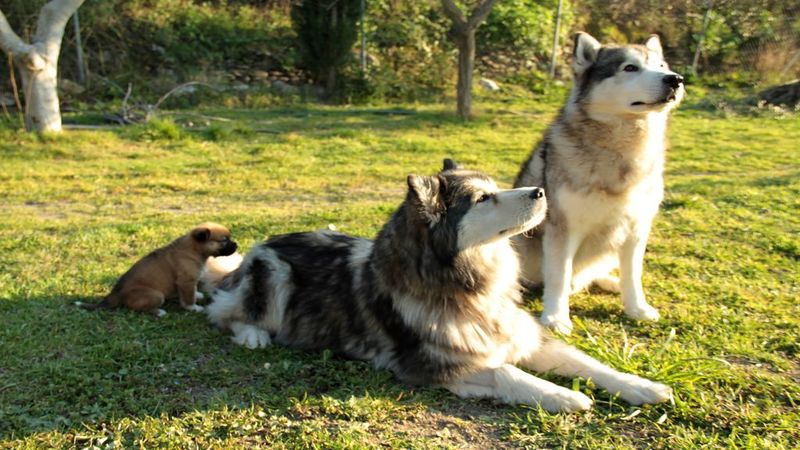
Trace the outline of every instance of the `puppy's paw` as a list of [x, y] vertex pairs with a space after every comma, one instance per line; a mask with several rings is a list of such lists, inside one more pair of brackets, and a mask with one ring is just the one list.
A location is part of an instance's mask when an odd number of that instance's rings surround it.
[[201, 300], [205, 298], [205, 296], [202, 292], [198, 291], [195, 291], [195, 300]]
[[237, 344], [251, 349], [264, 348], [271, 344], [270, 334], [267, 331], [252, 325], [246, 324], [235, 324], [232, 328], [234, 332], [234, 336], [232, 336], [232, 341]]
[[547, 411], [553, 413], [564, 412], [568, 413], [590, 409], [594, 402], [587, 396], [579, 392], [573, 391], [566, 389], [559, 389], [557, 392], [548, 394], [543, 397], [540, 403], [541, 407]]
[[611, 275], [606, 276], [597, 278], [593, 282], [598, 288], [606, 292], [618, 294], [621, 293], [621, 287], [619, 278]]
[[620, 392], [620, 397], [632, 405], [651, 404], [666, 402], [672, 397], [672, 390], [669, 386], [636, 376], [632, 376], [629, 380], [626, 380], [626, 386]]
[[627, 316], [635, 320], [644, 320], [655, 321], [659, 319], [660, 317], [658, 310], [646, 303], [642, 303], [642, 304], [624, 308]]
[[159, 318], [163, 317], [168, 314], [167, 313], [165, 310], [161, 309], [157, 309], [156, 311], [155, 309], [154, 315]]
[[191, 304], [193, 305], [184, 306], [184, 309], [188, 311], [197, 312], [202, 312], [204, 311], [204, 307], [200, 305], [195, 304]]
[[558, 333], [565, 335], [570, 335], [573, 327], [571, 320], [568, 315], [543, 314], [539, 322], [543, 325], [553, 330]]

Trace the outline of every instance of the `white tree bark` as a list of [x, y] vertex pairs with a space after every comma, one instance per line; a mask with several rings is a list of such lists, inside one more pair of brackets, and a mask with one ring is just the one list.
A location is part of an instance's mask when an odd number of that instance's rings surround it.
[[4, 14], [0, 10], [0, 48], [12, 55], [21, 75], [23, 92], [25, 99], [25, 111], [26, 127], [29, 131], [44, 132], [60, 132], [62, 128], [57, 86], [57, 66], [65, 27], [70, 17], [82, 4], [85, 0], [52, 0], [43, 6], [40, 12], [35, 33], [30, 44], [23, 41], [11, 28]]

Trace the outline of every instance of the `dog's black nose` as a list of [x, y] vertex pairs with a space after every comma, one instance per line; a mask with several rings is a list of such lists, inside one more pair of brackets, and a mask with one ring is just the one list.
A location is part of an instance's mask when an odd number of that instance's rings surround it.
[[228, 256], [232, 254], [236, 251], [238, 247], [237, 243], [233, 241], [229, 241], [223, 248], [219, 250], [219, 256]]
[[671, 74], [663, 77], [663, 82], [669, 86], [676, 89], [683, 83], [684, 79], [681, 75], [675, 74]]
[[544, 195], [544, 190], [540, 188], [534, 188], [529, 195], [530, 195], [530, 198], [537, 199], [541, 199]]

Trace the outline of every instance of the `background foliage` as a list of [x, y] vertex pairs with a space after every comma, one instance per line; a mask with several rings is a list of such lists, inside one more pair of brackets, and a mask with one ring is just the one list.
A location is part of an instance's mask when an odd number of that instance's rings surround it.
[[[309, 82], [316, 68], [303, 55], [301, 42], [292, 26], [290, 0], [228, 0], [206, 1], [178, 0], [89, 0], [80, 11], [93, 99], [120, 98], [119, 86], [132, 82], [140, 95], [160, 95], [181, 81], [198, 80], [214, 83], [255, 85], [280, 80], [297, 85]], [[449, 23], [443, 16], [439, 0], [368, 0], [366, 19], [368, 66], [363, 74], [357, 62], [358, 41], [343, 69], [337, 99], [347, 101], [376, 100], [412, 101], [440, 97], [451, 90], [455, 77], [455, 50], [447, 38]], [[785, 81], [800, 74], [800, 61], [796, 61], [800, 30], [800, 0], [716, 0], [700, 55], [699, 74], [713, 83], [764, 84]], [[700, 37], [705, 6], [704, 2], [681, 0], [666, 3], [652, 0], [564, 0], [560, 35], [558, 76], [566, 80], [572, 33], [583, 28], [605, 42], [637, 42], [654, 32], [660, 34], [669, 60], [678, 71], [687, 72]], [[500, 0], [478, 32], [478, 68], [480, 75], [525, 87], [538, 93], [547, 88], [556, 0]], [[2, 8], [15, 30], [29, 37], [42, 0], [4, 0]], [[69, 25], [61, 60], [61, 77], [76, 80], [74, 33]], [[0, 62], [0, 89], [7, 85], [8, 71], [4, 61]]]

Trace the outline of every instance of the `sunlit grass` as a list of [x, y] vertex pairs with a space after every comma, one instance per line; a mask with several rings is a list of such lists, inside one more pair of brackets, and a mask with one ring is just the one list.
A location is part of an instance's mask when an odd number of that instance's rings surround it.
[[[673, 116], [667, 170], [667, 195], [649, 246], [644, 281], [649, 298], [662, 311], [663, 320], [649, 325], [625, 319], [617, 296], [583, 292], [572, 299], [577, 333], [567, 340], [616, 367], [671, 384], [675, 389], [675, 404], [633, 408], [584, 380], [550, 379], [586, 391], [597, 403], [593, 412], [554, 416], [532, 408], [498, 406], [486, 401], [462, 401], [439, 389], [406, 387], [366, 364], [274, 347], [259, 352], [238, 348], [199, 316], [172, 308], [163, 320], [121, 311], [92, 313], [73, 308], [73, 300], [95, 301], [136, 258], [176, 237], [198, 222], [212, 220], [228, 225], [244, 250], [268, 235], [335, 225], [343, 232], [372, 237], [403, 197], [406, 174], [436, 172], [445, 156], [489, 173], [506, 187], [560, 105], [517, 99], [483, 103], [477, 120], [465, 124], [455, 119], [447, 108], [435, 105], [404, 105], [416, 114], [388, 115], [375, 108], [296, 106], [266, 111], [246, 110], [177, 111], [149, 124], [111, 131], [67, 131], [63, 136], [40, 138], [0, 126], [0, 347], [0, 447], [243, 447], [361, 448], [366, 447], [528, 447], [789, 448], [798, 440], [800, 291], [800, 120], [776, 115], [722, 116], [686, 108]], [[532, 312], [540, 311], [538, 292], [527, 296]]]

